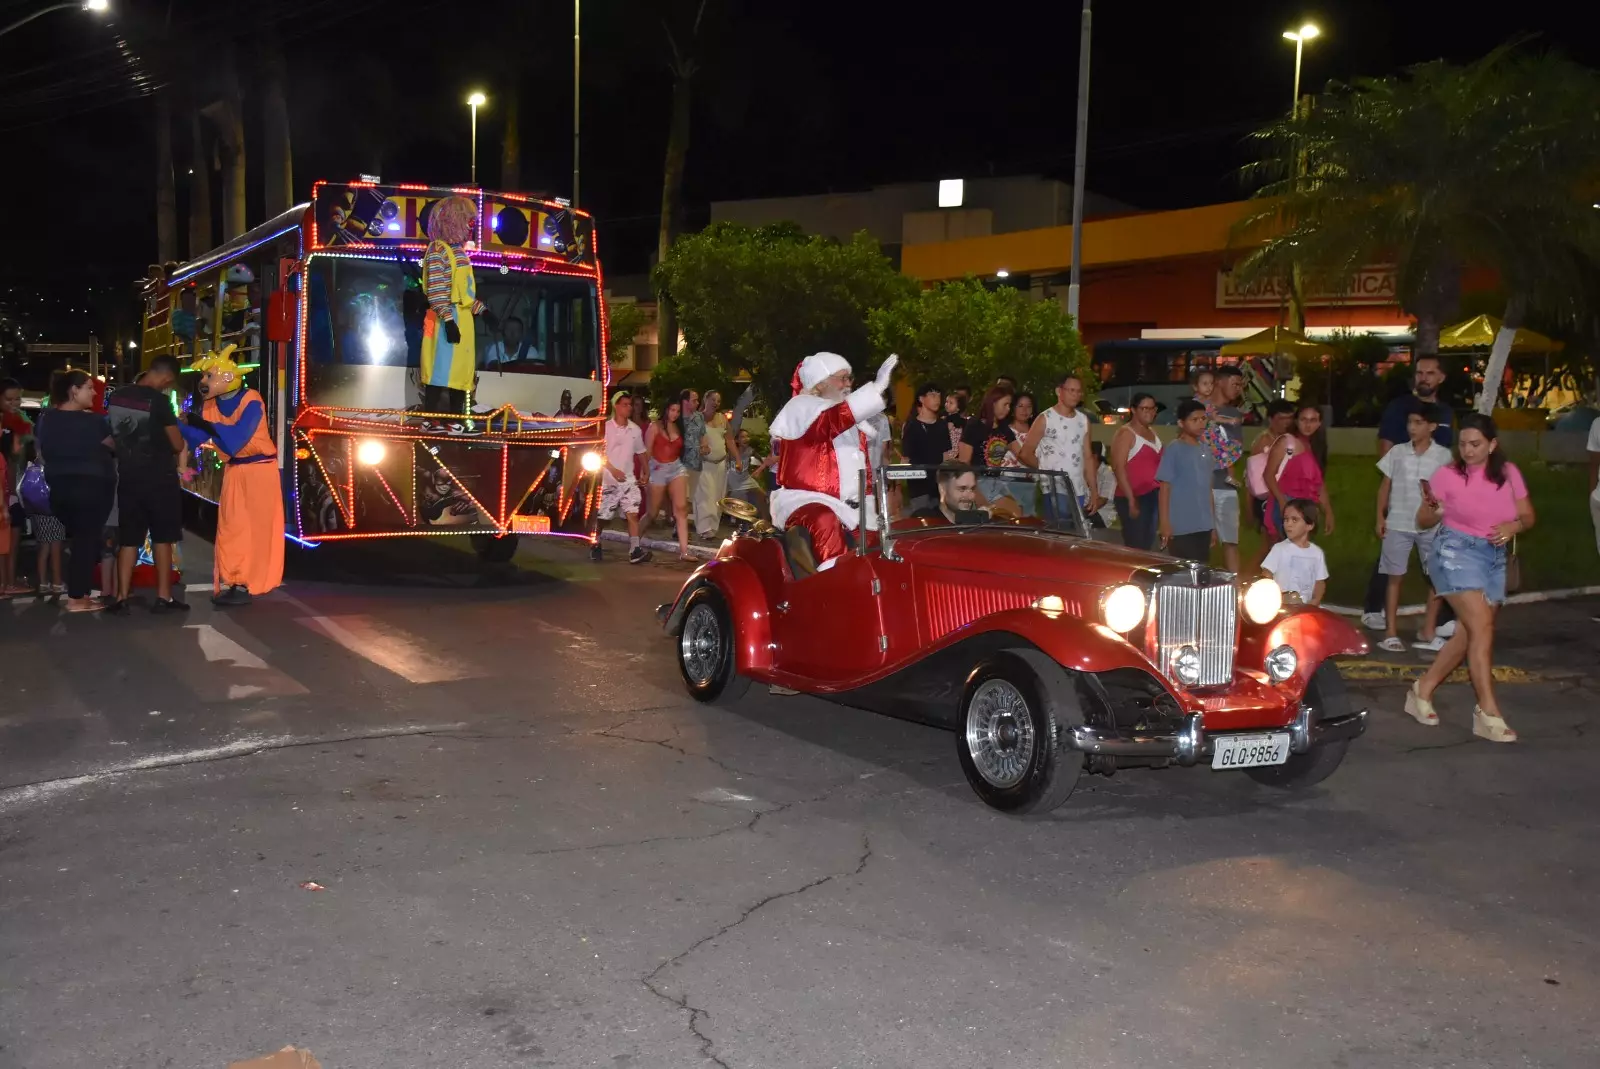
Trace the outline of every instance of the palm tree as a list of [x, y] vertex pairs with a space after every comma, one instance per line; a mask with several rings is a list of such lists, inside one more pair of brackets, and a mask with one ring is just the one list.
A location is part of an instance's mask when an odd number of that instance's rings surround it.
[[1492, 410], [1513, 333], [1531, 311], [1562, 322], [1583, 306], [1582, 282], [1600, 259], [1600, 212], [1591, 207], [1593, 184], [1600, 176], [1600, 81], [1595, 72], [1551, 54], [1530, 52], [1512, 43], [1463, 68], [1438, 61], [1411, 68], [1399, 76], [1332, 85], [1310, 108], [1272, 124], [1254, 137], [1267, 150], [1246, 175], [1267, 180], [1254, 194], [1260, 205], [1236, 227], [1236, 239], [1258, 245], [1239, 266], [1243, 276], [1280, 275], [1297, 267], [1317, 278], [1345, 280], [1368, 262], [1391, 262], [1396, 266], [1399, 301], [1418, 320], [1417, 353], [1436, 353], [1440, 325], [1457, 310], [1463, 268], [1477, 265], [1497, 270], [1506, 301], [1505, 329], [1494, 344], [1480, 408]]

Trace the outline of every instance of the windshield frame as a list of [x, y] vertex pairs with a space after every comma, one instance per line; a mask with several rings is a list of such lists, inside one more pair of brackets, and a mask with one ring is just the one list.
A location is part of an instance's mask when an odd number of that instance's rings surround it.
[[[1061, 478], [1076, 486], [1069, 474], [1051, 469], [1011, 468], [947, 464], [929, 465], [907, 464], [888, 464], [874, 468], [872, 493], [861, 495], [860, 530], [877, 529], [883, 554], [889, 559], [898, 560], [893, 548], [894, 541], [909, 535], [932, 532], [958, 534], [974, 531], [997, 531], [1049, 532], [1088, 540], [1094, 540], [1087, 518], [1075, 493], [1069, 496], [1072, 503], [1072, 530], [1060, 524], [1042, 527], [1023, 527], [1007, 521], [990, 519], [976, 524], [925, 527], [895, 532], [888, 505], [890, 483], [901, 483], [913, 478], [936, 478], [941, 470], [957, 469], [974, 472], [980, 478], [996, 477], [1036, 483], [1042, 478]], [[858, 552], [865, 552], [866, 538], [858, 540]], [[1026, 473], [1026, 480], [1015, 478], [1020, 473]]]

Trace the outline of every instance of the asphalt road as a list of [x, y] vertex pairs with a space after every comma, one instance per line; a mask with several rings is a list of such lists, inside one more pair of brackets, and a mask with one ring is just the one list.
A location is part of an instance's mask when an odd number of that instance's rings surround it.
[[[1019, 822], [983, 808], [961, 780], [950, 735], [801, 698], [753, 693], [732, 711], [687, 701], [651, 612], [684, 578], [677, 565], [593, 565], [564, 547], [487, 575], [457, 552], [413, 541], [302, 558], [287, 593], [226, 615], [200, 602], [187, 618], [62, 616], [49, 604], [0, 605], [0, 1068], [218, 1067], [292, 1043], [313, 1050], [327, 1069], [426, 1067], [1103, 1067], [1121, 1069], [1593, 1066], [1600, 1063], [1598, 723], [1586, 682], [1508, 687], [1507, 713], [1526, 741], [1508, 748], [1471, 740], [1466, 689], [1443, 691], [1444, 726], [1428, 730], [1399, 716], [1397, 687], [1363, 683], [1374, 726], [1333, 780], [1303, 797], [1268, 793], [1240, 776], [1193, 769], [1086, 778], [1069, 805], [1047, 819]], [[1600, 661], [1598, 628], [1569, 640], [1578, 657]], [[190, 541], [190, 580], [207, 574], [204, 545]]]

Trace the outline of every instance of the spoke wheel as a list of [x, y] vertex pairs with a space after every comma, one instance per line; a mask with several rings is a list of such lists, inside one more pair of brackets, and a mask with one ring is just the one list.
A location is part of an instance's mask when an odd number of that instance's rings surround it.
[[735, 652], [737, 637], [728, 608], [719, 589], [708, 584], [695, 591], [690, 597], [678, 637], [678, 663], [689, 694], [699, 701], [736, 700], [747, 690], [750, 681], [737, 673]]
[[1055, 664], [1041, 664], [1042, 680], [1023, 654], [1003, 651], [979, 663], [967, 677], [956, 734], [959, 761], [969, 785], [986, 804], [1003, 811], [1018, 814], [1044, 814], [1062, 805], [1069, 797], [1083, 768], [1083, 756], [1069, 745], [1067, 725], [1082, 722], [1072, 678]]
[[978, 774], [990, 785], [1002, 789], [1014, 787], [1025, 777], [1035, 754], [1035, 732], [1026, 700], [1016, 686], [1004, 679], [988, 679], [977, 687], [968, 706], [965, 729], [967, 746]]
[[721, 659], [723, 638], [717, 614], [709, 603], [702, 602], [691, 608], [685, 619], [680, 640], [680, 655], [685, 678], [691, 685], [704, 687], [715, 677]]

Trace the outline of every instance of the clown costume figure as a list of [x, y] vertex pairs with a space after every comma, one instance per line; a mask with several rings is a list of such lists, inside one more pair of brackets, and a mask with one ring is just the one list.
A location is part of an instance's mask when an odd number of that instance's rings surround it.
[[[778, 450], [777, 486], [770, 498], [773, 526], [784, 530], [800, 529], [809, 534], [811, 561], [819, 572], [828, 568], [848, 549], [847, 532], [857, 529], [862, 474], [866, 473], [868, 493], [871, 489], [870, 442], [879, 432], [870, 422], [885, 410], [884, 396], [899, 358], [891, 354], [879, 368], [875, 381], [851, 391], [851, 364], [835, 353], [817, 353], [804, 359], [797, 368], [792, 384], [795, 394], [771, 423], [770, 434]], [[786, 534], [786, 540], [800, 560], [804, 560], [804, 545]]]
[[[435, 203], [426, 225], [430, 240], [422, 261], [423, 289], [428, 306], [423, 326], [421, 360], [422, 403], [425, 414], [457, 416], [467, 414], [467, 395], [474, 385], [476, 370], [476, 346], [474, 317], [486, 311], [483, 303], [477, 299], [472, 265], [464, 247], [471, 236], [476, 209], [471, 199], [457, 194]], [[453, 418], [445, 423], [447, 429], [460, 431], [462, 422]]]
[[191, 447], [213, 446], [225, 460], [215, 541], [213, 605], [226, 606], [244, 605], [282, 584], [285, 525], [276, 447], [268, 432], [264, 401], [256, 391], [244, 387], [242, 371], [232, 358], [236, 348], [230, 345], [216, 354], [199, 359], [190, 368], [203, 373], [198, 392], [204, 400], [200, 413], [190, 411], [181, 430]]

